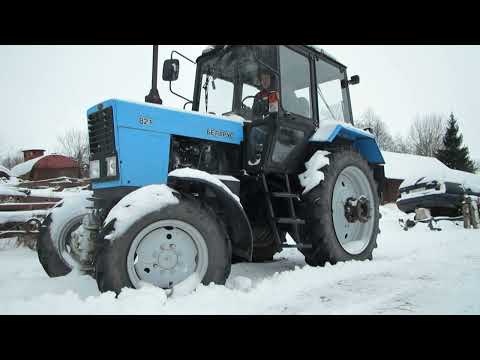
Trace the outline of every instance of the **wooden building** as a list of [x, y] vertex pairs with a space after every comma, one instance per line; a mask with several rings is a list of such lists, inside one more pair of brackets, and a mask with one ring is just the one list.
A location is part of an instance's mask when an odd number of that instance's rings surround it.
[[22, 179], [32, 181], [56, 178], [66, 176], [64, 177], [81, 178], [81, 171], [79, 163], [72, 158], [56, 154], [44, 155], [44, 150], [33, 149], [23, 151], [25, 161], [17, 165], [11, 169], [11, 175]]

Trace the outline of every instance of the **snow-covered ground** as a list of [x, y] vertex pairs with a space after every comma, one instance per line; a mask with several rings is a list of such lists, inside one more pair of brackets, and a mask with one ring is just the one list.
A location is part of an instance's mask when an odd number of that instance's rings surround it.
[[348, 262], [322, 268], [314, 268], [306, 265], [301, 254], [292, 248], [276, 255], [275, 262], [259, 264], [235, 264], [226, 286], [202, 286], [188, 296], [167, 298], [163, 290], [149, 287], [138, 290], [125, 289], [116, 300], [113, 293], [100, 294], [94, 280], [87, 276], [72, 274], [62, 278], [51, 279], [44, 273], [35, 253], [25, 248], [0, 248], [0, 314], [231, 314], [480, 314], [480, 230], [464, 230], [462, 223], [441, 222], [437, 224], [443, 231], [430, 231], [426, 225], [419, 224], [408, 231], [402, 231], [397, 220], [404, 216], [395, 205], [382, 207], [381, 234], [378, 241], [379, 246], [374, 253], [374, 260], [370, 262]]

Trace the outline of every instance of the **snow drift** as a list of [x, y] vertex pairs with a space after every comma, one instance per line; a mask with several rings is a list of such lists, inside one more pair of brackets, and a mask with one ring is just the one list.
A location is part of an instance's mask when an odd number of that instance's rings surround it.
[[116, 300], [114, 293], [99, 294], [95, 281], [90, 277], [72, 273], [62, 278], [50, 279], [43, 271], [34, 252], [23, 248], [0, 251], [0, 314], [7, 314], [480, 314], [480, 289], [477, 284], [480, 274], [480, 243], [477, 230], [466, 230], [459, 224], [442, 222], [437, 225], [444, 230], [438, 232], [430, 231], [426, 224], [419, 224], [408, 231], [401, 230], [397, 219], [406, 216], [393, 205], [382, 206], [381, 233], [378, 240], [379, 247], [374, 251], [374, 261], [340, 263], [336, 265], [315, 268], [306, 265], [301, 254], [294, 249], [286, 249], [275, 257], [275, 262], [255, 264], [242, 263], [233, 265], [231, 275], [225, 286], [201, 285], [190, 295], [168, 297], [164, 290], [146, 286], [139, 290], [125, 289]]

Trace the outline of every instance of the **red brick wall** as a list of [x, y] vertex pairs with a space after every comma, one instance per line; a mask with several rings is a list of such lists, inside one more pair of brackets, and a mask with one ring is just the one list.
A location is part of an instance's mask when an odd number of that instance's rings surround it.
[[44, 155], [45, 150], [36, 149], [32, 149], [34, 150], [27, 150], [23, 151], [24, 159], [24, 161], [27, 161]]

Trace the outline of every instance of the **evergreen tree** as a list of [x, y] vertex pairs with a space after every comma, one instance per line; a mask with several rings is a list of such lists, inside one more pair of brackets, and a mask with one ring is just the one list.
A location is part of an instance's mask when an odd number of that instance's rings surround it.
[[448, 122], [448, 126], [445, 134], [443, 138], [443, 145], [442, 149], [438, 150], [436, 154], [436, 158], [449, 167], [455, 169], [474, 173], [476, 169], [474, 162], [469, 157], [469, 151], [467, 146], [462, 146], [463, 137], [459, 132], [459, 128], [456, 120], [452, 112]]

